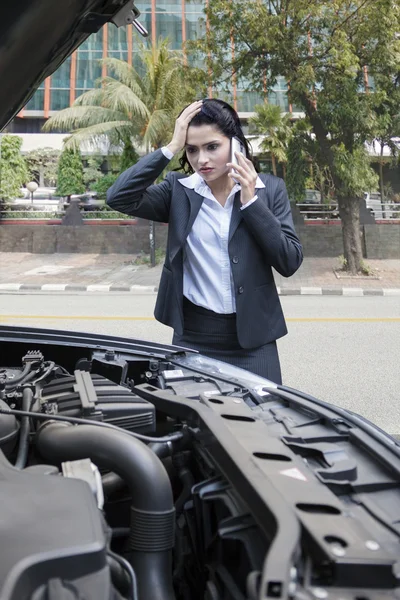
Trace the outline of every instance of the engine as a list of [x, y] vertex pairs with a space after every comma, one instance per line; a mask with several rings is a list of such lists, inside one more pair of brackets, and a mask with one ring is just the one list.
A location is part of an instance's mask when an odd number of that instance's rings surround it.
[[[194, 525], [193, 508], [184, 508], [192, 495], [192, 486], [196, 483], [187, 429], [179, 420], [160, 414], [156, 420], [156, 406], [135, 392], [135, 385], [146, 382], [175, 395], [184, 394], [189, 398], [198, 400], [203, 392], [210, 394], [233, 393], [241, 388], [230, 383], [199, 376], [188, 370], [176, 369], [166, 361], [126, 357], [109, 350], [96, 350], [89, 356], [65, 363], [69, 369], [55, 361], [47, 360], [41, 350], [30, 350], [22, 357], [20, 365], [13, 364], [0, 369], [0, 475], [2, 479], [3, 515], [2, 539], [6, 542], [7, 550], [0, 574], [1, 600], [53, 600], [61, 598], [80, 600], [206, 598], [209, 584], [188, 546], [187, 527], [182, 520], [185, 511]], [[189, 543], [198, 545], [201, 534], [199, 530]], [[201, 477], [215, 476], [206, 468]], [[211, 598], [218, 598], [211, 587]]]
[[[0, 465], [1, 523], [0, 600], [268, 600], [274, 598], [301, 600], [377, 600], [400, 597], [398, 516], [400, 457], [396, 444], [362, 426], [361, 420], [332, 412], [328, 405], [294, 394], [288, 389], [275, 389], [245, 373], [195, 355], [143, 350], [135, 352], [99, 347], [40, 345], [36, 347], [9, 343], [0, 372]], [[369, 434], [375, 442], [367, 444]]]

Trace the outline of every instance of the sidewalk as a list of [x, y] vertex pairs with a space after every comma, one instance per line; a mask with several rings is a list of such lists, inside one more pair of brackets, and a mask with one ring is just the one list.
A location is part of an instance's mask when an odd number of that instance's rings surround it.
[[[127, 254], [52, 254], [0, 253], [0, 291], [51, 291], [55, 292], [70, 291], [124, 292], [151, 293], [157, 291], [162, 265], [153, 268], [143, 264], [135, 264], [135, 255]], [[337, 277], [334, 270], [339, 266], [336, 258], [306, 258], [298, 272], [290, 278], [285, 278], [276, 273], [275, 278], [279, 293], [283, 295], [349, 295], [356, 296], [379, 295], [400, 295], [400, 259], [390, 260], [368, 260], [367, 262], [376, 274], [372, 277]]]

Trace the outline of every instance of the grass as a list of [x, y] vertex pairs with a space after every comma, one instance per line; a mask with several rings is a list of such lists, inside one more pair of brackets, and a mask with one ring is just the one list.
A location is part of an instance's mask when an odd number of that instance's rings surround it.
[[[362, 260], [360, 264], [360, 270], [357, 275], [368, 276], [375, 276], [376, 274], [375, 272], [370, 265], [363, 260]], [[343, 254], [338, 256], [339, 265], [339, 269], [336, 270], [341, 272], [346, 273], [348, 272], [348, 264], [346, 259]]]
[[[140, 252], [137, 256], [132, 262], [132, 264], [137, 265], [149, 265], [150, 267], [151, 262], [151, 258], [150, 253]], [[162, 248], [156, 248], [155, 253], [155, 259], [156, 265], [165, 262], [165, 250]]]

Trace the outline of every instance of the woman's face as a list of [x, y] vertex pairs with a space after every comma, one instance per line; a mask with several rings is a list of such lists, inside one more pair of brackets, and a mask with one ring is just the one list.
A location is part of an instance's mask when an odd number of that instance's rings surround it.
[[193, 170], [197, 173], [208, 183], [216, 180], [222, 177], [226, 177], [229, 172], [227, 165], [230, 160], [230, 153], [231, 143], [229, 138], [222, 134], [217, 126], [204, 124], [197, 126], [189, 126], [187, 132], [186, 143], [185, 147], [187, 158]]

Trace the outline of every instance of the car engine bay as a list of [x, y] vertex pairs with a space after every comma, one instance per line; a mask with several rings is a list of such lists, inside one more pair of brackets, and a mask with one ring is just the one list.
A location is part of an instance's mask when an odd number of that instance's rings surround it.
[[400, 597], [400, 449], [396, 441], [357, 415], [234, 368], [178, 348], [113, 337], [2, 326], [0, 330], [0, 449], [2, 560], [0, 564], [0, 600], [231, 600], [298, 599], [374, 600]]

